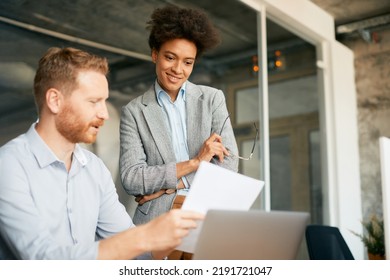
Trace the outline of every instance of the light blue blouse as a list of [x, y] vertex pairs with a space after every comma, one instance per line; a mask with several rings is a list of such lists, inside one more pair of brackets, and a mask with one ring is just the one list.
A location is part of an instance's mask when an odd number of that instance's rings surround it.
[[[155, 89], [158, 103], [164, 110], [169, 129], [176, 159], [177, 162], [181, 162], [189, 160], [189, 154], [187, 142], [186, 110], [186, 83], [183, 84], [180, 90], [176, 100], [172, 102], [169, 96], [161, 87], [156, 80], [155, 85]], [[189, 184], [186, 178], [182, 177], [183, 182], [186, 188], [188, 188]], [[185, 195], [187, 194], [185, 190], [179, 190], [178, 194]]]

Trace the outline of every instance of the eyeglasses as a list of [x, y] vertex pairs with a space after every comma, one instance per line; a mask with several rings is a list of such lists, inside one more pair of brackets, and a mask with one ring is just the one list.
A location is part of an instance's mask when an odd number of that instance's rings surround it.
[[[237, 158], [243, 160], [251, 160], [253, 156], [255, 147], [257, 140], [259, 132], [257, 127], [255, 123], [253, 123], [254, 127], [255, 127], [256, 133], [253, 144], [251, 152], [249, 156], [250, 157], [244, 157], [237, 155], [234, 154], [230, 152], [230, 150], [228, 150], [229, 152], [229, 155]], [[229, 114], [224, 121], [221, 129], [219, 135], [222, 135], [222, 132], [227, 121], [230, 116], [230, 114]]]

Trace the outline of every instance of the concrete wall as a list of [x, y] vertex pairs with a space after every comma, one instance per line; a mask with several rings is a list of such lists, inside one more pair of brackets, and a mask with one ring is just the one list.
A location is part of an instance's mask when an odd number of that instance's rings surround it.
[[342, 40], [341, 42], [351, 49], [354, 53], [355, 59], [355, 65], [358, 112], [359, 136], [360, 164], [362, 195], [362, 212], [364, 217], [368, 217], [375, 213], [381, 215], [383, 210], [382, 209], [381, 174], [380, 168], [379, 145], [379, 137], [382, 136], [390, 137], [390, 30], [377, 31], [379, 42], [374, 42], [370, 43], [365, 41], [360, 37], [356, 37]]

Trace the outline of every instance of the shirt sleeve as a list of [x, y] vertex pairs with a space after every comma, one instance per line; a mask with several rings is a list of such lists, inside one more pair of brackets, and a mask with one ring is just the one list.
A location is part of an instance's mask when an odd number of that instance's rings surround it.
[[[108, 170], [101, 161], [100, 163], [102, 169], [99, 174], [105, 174], [102, 179], [101, 192], [101, 200], [99, 212], [98, 224], [97, 228], [96, 233], [99, 239], [106, 238], [128, 229], [130, 228], [134, 228], [135, 226], [127, 212], [125, 208], [119, 201], [118, 195], [114, 184]], [[151, 252], [147, 252], [140, 255], [134, 259], [141, 260], [148, 260], [153, 259]], [[129, 242], [133, 242], [130, 239]]]
[[68, 246], [59, 244], [53, 237], [45, 220], [41, 218], [37, 209], [30, 191], [28, 177], [21, 162], [23, 161], [23, 156], [19, 157], [14, 154], [6, 154], [2, 153], [0, 157], [0, 233], [7, 246], [17, 259], [96, 259], [98, 252], [98, 242], [92, 242], [88, 244], [77, 244]]
[[99, 238], [106, 238], [135, 226], [132, 221], [123, 204], [120, 203], [118, 195], [110, 173], [103, 163], [99, 159], [101, 170], [97, 170], [97, 172], [105, 175], [101, 177], [100, 193], [100, 201], [98, 223], [96, 233]]

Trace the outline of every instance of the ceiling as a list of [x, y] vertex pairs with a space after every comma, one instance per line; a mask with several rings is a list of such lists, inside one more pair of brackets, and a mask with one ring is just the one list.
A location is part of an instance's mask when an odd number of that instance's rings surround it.
[[[0, 136], [6, 134], [10, 136], [19, 129], [18, 122], [26, 121], [31, 122], [35, 117], [35, 109], [31, 92], [33, 78], [38, 60], [50, 46], [74, 46], [109, 58], [111, 73], [111, 87], [122, 92], [113, 96], [118, 98], [136, 93], [135, 86], [141, 92], [145, 84], [149, 84], [154, 74], [153, 65], [150, 61], [145, 24], [153, 10], [158, 7], [170, 4], [186, 7], [197, 7], [206, 10], [221, 34], [222, 42], [216, 49], [204, 55], [196, 67], [197, 71], [211, 71], [215, 73], [243, 62], [243, 58], [256, 53], [256, 12], [235, 0], [221, 0], [217, 1], [203, 0], [91, 0], [58, 1], [42, 0], [0, 0], [0, 125], [7, 129], [2, 129]], [[389, 27], [389, 22], [383, 22], [390, 13], [390, 0], [311, 0], [335, 17], [335, 29], [340, 26], [349, 27], [351, 23], [360, 23], [365, 19], [381, 17], [382, 22], [373, 23], [368, 28], [379, 26]], [[301, 40], [272, 22], [267, 22], [269, 45], [290, 45]], [[348, 34], [355, 33], [351, 28]], [[340, 36], [346, 35], [340, 32]]]

